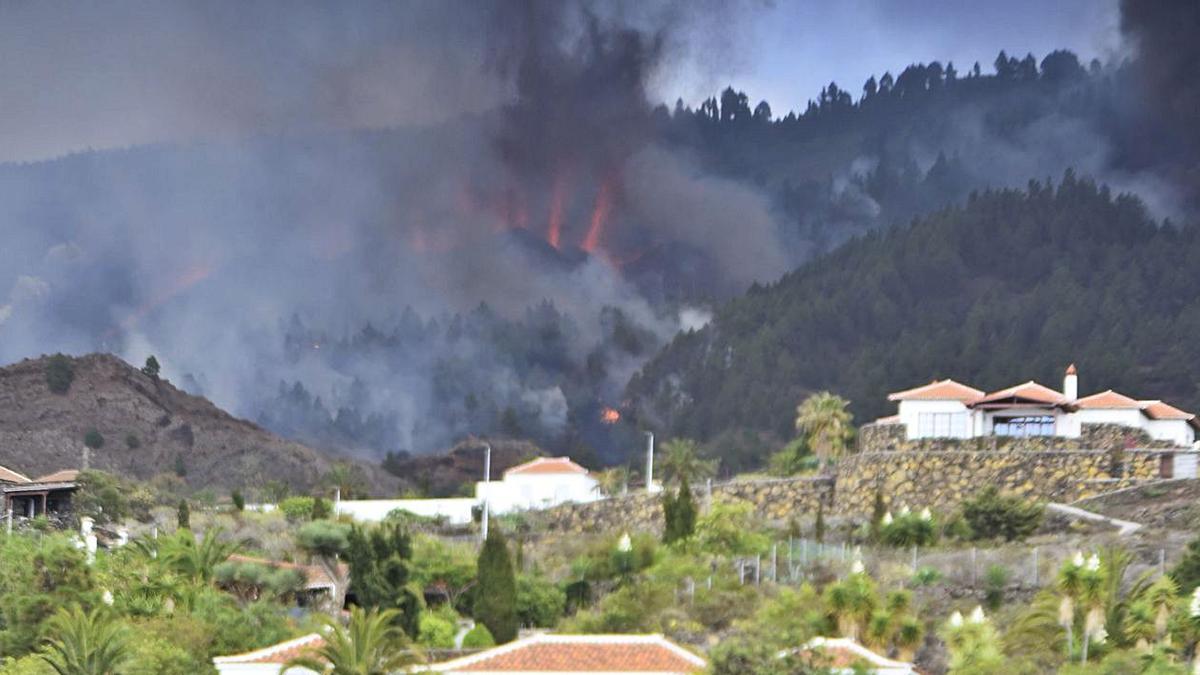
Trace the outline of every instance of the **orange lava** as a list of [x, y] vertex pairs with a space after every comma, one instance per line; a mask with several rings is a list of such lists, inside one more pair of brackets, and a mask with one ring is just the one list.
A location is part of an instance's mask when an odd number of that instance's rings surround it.
[[611, 204], [611, 191], [608, 181], [604, 181], [601, 185], [597, 195], [588, 230], [581, 247], [585, 252], [593, 253], [599, 246]]
[[555, 184], [551, 199], [549, 218], [549, 228], [547, 238], [547, 242], [556, 249], [560, 247], [560, 241], [566, 201], [566, 180], [560, 177], [555, 180]]
[[620, 421], [621, 415], [616, 409], [605, 407], [601, 413], [600, 420], [605, 424], [614, 424]]

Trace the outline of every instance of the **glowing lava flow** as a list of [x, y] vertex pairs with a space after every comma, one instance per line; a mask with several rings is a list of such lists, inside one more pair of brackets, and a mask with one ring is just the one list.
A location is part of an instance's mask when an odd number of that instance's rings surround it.
[[581, 247], [585, 251], [591, 253], [595, 251], [599, 244], [603, 229], [610, 207], [611, 195], [608, 181], [602, 183], [598, 193], [587, 233]]
[[618, 410], [608, 407], [603, 407], [600, 418], [601, 422], [605, 424], [615, 424], [620, 421], [621, 416]]
[[560, 177], [556, 179], [550, 205], [549, 222], [549, 229], [547, 237], [547, 242], [556, 249], [560, 247], [560, 242], [566, 199], [566, 181]]

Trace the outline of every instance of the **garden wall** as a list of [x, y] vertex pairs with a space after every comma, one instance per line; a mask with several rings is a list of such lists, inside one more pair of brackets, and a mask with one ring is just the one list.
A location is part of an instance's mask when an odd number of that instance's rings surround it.
[[[889, 507], [949, 511], [987, 485], [995, 485], [1001, 490], [1040, 500], [1070, 502], [1093, 495], [1159, 479], [1162, 459], [1173, 452], [1152, 450], [1067, 450], [1015, 451], [1001, 450], [899, 451], [856, 453], [843, 458], [836, 467], [836, 476], [732, 481], [713, 485], [710, 492], [704, 485], [693, 490], [702, 507], [712, 497], [738, 498], [752, 503], [760, 517], [775, 522], [811, 517], [822, 500], [830, 516], [865, 516], [871, 512], [877, 490]], [[561, 532], [656, 531], [662, 528], [661, 496], [639, 493], [582, 504], [563, 505], [538, 514], [545, 528]]]
[[1012, 437], [989, 435], [966, 439], [938, 438], [906, 439], [903, 424], [871, 423], [860, 427], [857, 439], [858, 449], [862, 453], [932, 451], [1007, 451], [1042, 452], [1092, 450], [1106, 450], [1113, 451], [1132, 447], [1148, 449], [1167, 449], [1175, 447], [1173, 442], [1153, 439], [1143, 430], [1115, 424], [1083, 423], [1079, 437], [1048, 436]]

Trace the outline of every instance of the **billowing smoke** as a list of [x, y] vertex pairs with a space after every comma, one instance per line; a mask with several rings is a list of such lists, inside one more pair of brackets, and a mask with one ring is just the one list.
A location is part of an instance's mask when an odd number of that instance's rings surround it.
[[1133, 76], [1129, 81], [1135, 89], [1131, 104], [1145, 121], [1139, 128], [1140, 133], [1128, 143], [1128, 152], [1143, 166], [1170, 163], [1172, 180], [1185, 191], [1193, 209], [1200, 208], [1200, 126], [1196, 123], [1200, 112], [1200, 4], [1190, 0], [1163, 0], [1157, 1], [1121, 0], [1121, 30], [1131, 42], [1136, 54], [1131, 65]]
[[[660, 258], [679, 246], [727, 295], [786, 269], [770, 201], [753, 187], [708, 173], [685, 154], [657, 144], [646, 85], [664, 58], [678, 58], [701, 14], [717, 11], [704, 5], [525, 2], [378, 4], [363, 11], [300, 5], [284, 25], [263, 26], [264, 47], [251, 46], [263, 8], [253, 8], [243, 25], [225, 4], [183, 13], [146, 6], [146, 21], [168, 34], [185, 34], [163, 69], [173, 72], [193, 48], [201, 77], [217, 77], [213, 59], [246, 60], [241, 98], [226, 105], [193, 92], [196, 134], [223, 140], [72, 155], [52, 162], [0, 167], [0, 361], [56, 351], [112, 350], [136, 363], [153, 352], [164, 363], [164, 375], [236, 412], [308, 441], [372, 453], [438, 450], [466, 433], [506, 432], [531, 436], [555, 448], [569, 448], [595, 427], [599, 408], [620, 405], [621, 388], [638, 366], [680, 329], [703, 323], [707, 311], [650, 295], [621, 269], [653, 249]], [[149, 59], [134, 68], [145, 80], [175, 87]], [[247, 38], [218, 58], [214, 36], [225, 32]], [[611, 455], [620, 439], [584, 439]], [[254, 118], [283, 134], [270, 137], [255, 133]], [[441, 63], [439, 41], [450, 42], [451, 63]], [[400, 118], [402, 126], [355, 131]]]

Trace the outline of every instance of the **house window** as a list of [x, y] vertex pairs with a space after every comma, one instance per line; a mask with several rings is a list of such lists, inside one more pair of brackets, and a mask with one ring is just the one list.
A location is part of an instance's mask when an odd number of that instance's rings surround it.
[[1053, 416], [1023, 416], [1021, 417], [995, 417], [994, 422], [994, 434], [1000, 436], [1026, 437], [1035, 436], [1053, 436], [1055, 432], [1055, 421]]
[[924, 438], [967, 438], [967, 417], [966, 413], [918, 413], [917, 437]]

